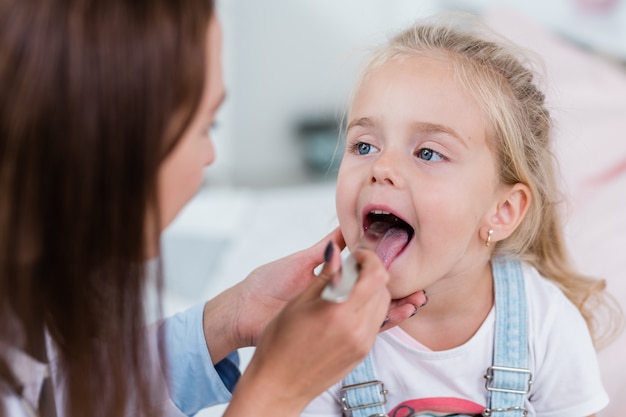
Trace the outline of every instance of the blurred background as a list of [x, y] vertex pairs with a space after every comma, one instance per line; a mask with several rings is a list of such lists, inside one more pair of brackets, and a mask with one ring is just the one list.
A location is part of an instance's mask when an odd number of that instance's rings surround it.
[[[209, 298], [244, 278], [254, 267], [315, 243], [335, 227], [334, 188], [337, 166], [338, 127], [358, 71], [368, 51], [416, 19], [444, 10], [462, 10], [481, 15], [489, 25], [514, 41], [537, 52], [546, 62], [545, 83], [549, 106], [556, 121], [555, 138], [567, 198], [566, 233], [574, 261], [583, 272], [607, 279], [608, 288], [622, 306], [626, 305], [626, 173], [626, 0], [278, 0], [218, 0], [218, 11], [224, 31], [224, 59], [227, 100], [220, 111], [213, 137], [217, 153], [216, 163], [207, 169], [204, 187], [163, 235], [163, 247], [166, 285], [164, 310], [168, 316]], [[599, 353], [604, 381], [613, 403], [600, 417], [626, 416], [626, 336]], [[224, 407], [215, 407], [199, 414], [203, 416], [220, 416]], [[240, 351], [245, 366], [254, 350], [250, 348]]]
[[617, 0], [417, 0], [265, 0], [224, 0], [219, 4], [225, 39], [225, 60], [228, 95], [216, 133], [218, 161], [207, 173], [207, 182], [211, 184], [273, 186], [300, 184], [322, 179], [333, 180], [334, 174], [326, 173], [328, 158], [332, 156], [336, 141], [335, 122], [340, 118], [360, 64], [368, 50], [417, 18], [445, 9], [459, 9], [479, 13], [494, 6], [509, 6], [544, 25], [571, 42], [608, 58], [626, 62], [626, 2]]

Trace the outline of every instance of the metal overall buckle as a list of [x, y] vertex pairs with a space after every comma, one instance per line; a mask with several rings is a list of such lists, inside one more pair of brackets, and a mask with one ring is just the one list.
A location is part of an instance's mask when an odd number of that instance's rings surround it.
[[[490, 366], [487, 370], [486, 375], [484, 376], [486, 380], [485, 384], [485, 388], [489, 391], [509, 393], [520, 394], [526, 395], [530, 392], [531, 386], [533, 382], [532, 378], [532, 374], [529, 369], [516, 368], [500, 366]], [[520, 373], [524, 374], [527, 378], [526, 386], [524, 390], [520, 390], [505, 388], [500, 388], [494, 387], [490, 384], [493, 380], [494, 371], [511, 372], [515, 373]]]
[[[342, 387], [340, 391], [341, 395], [341, 402], [344, 413], [366, 408], [380, 406], [386, 404], [387, 400], [387, 395], [388, 391], [386, 390], [383, 382], [378, 380], [350, 385]], [[346, 395], [346, 391], [353, 389], [364, 388], [374, 386], [378, 386], [376, 385], [380, 386], [380, 391], [379, 391], [382, 396], [382, 400], [378, 402], [364, 404], [354, 405], [350, 405]], [[370, 416], [371, 417], [387, 417], [387, 415], [378, 413]]]
[[[525, 395], [529, 394], [533, 381], [531, 372], [527, 369], [498, 366], [490, 366], [487, 370], [485, 377], [486, 380], [485, 387], [488, 391]], [[501, 388], [492, 386], [491, 384], [494, 378], [494, 371], [521, 373], [527, 378], [524, 389]], [[482, 414], [485, 417], [490, 417], [495, 413], [511, 411], [521, 411], [523, 417], [528, 416], [528, 410], [522, 406], [513, 406], [515, 407], [485, 409]]]

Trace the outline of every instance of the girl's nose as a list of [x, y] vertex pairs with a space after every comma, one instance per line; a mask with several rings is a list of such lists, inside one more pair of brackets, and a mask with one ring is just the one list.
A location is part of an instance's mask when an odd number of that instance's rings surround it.
[[402, 187], [402, 177], [400, 173], [399, 159], [392, 154], [393, 153], [383, 151], [377, 159], [373, 163], [370, 181], [371, 184], [388, 185], [398, 187]]

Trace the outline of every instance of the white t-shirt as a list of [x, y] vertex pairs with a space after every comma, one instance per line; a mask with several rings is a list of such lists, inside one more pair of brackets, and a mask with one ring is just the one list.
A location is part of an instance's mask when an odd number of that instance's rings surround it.
[[[553, 417], [583, 417], [596, 413], [608, 404], [608, 396], [602, 385], [595, 351], [585, 322], [578, 310], [554, 284], [545, 279], [531, 266], [523, 265], [529, 315], [529, 363], [533, 378], [533, 383], [525, 404], [530, 416]], [[388, 392], [385, 408], [389, 416], [411, 417], [427, 411], [471, 414], [468, 410], [486, 408], [487, 402], [484, 374], [492, 363], [496, 312], [492, 309], [487, 318], [473, 337], [463, 345], [444, 351], [431, 351], [397, 327], [379, 335], [372, 351], [372, 358], [377, 378], [383, 382]], [[341, 416], [340, 396], [339, 391], [343, 384], [339, 382], [313, 401], [302, 416]]]

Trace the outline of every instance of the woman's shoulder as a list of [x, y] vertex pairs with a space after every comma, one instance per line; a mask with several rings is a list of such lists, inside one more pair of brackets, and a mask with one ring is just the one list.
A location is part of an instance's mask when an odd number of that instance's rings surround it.
[[[14, 388], [11, 384], [4, 380], [0, 376], [0, 416], [22, 417], [26, 417], [35, 415], [33, 404], [28, 401], [23, 395], [18, 394], [19, 389]], [[21, 390], [27, 392], [29, 387], [25, 387]]]
[[[37, 360], [18, 348], [2, 342], [0, 342], [0, 361], [7, 361], [1, 366], [6, 367], [7, 374], [5, 379], [0, 374], [0, 402], [1, 406], [8, 410], [20, 410], [24, 411], [26, 407], [35, 408], [38, 403], [41, 390], [44, 380], [49, 376], [49, 370], [48, 365]], [[27, 414], [25, 413], [19, 413], [15, 414], [9, 413], [9, 416]]]

